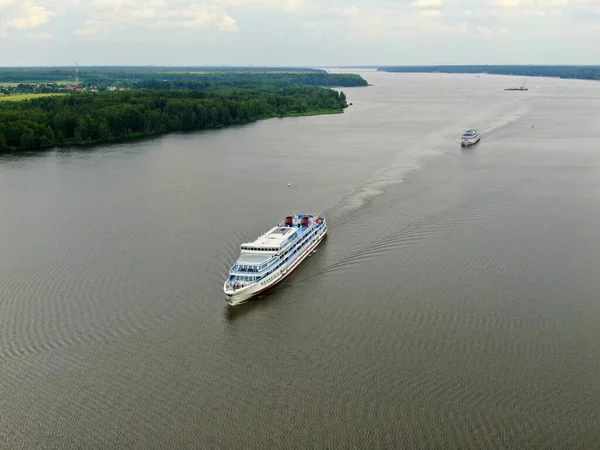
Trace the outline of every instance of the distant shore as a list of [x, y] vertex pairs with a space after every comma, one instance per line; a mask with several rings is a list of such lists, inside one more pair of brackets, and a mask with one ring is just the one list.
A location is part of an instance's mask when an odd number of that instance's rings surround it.
[[[263, 120], [293, 118], [326, 115], [343, 114], [345, 109], [335, 109], [329, 110], [312, 111], [301, 113], [291, 113], [284, 115], [277, 115], [262, 117], [242, 123], [215, 126], [192, 130], [159, 131], [147, 133], [137, 133], [108, 139], [104, 141], [100, 140], [83, 142], [78, 144], [74, 142], [68, 142], [63, 144], [38, 150], [54, 150], [62, 148], [85, 148], [100, 147], [106, 145], [140, 141], [176, 133], [190, 133], [213, 130], [226, 129], [232, 127], [249, 125]], [[17, 148], [12, 148], [4, 151], [4, 153], [13, 154], [22, 152]]]
[[437, 66], [384, 66], [377, 69], [378, 71], [398, 73], [419, 73], [474, 74], [484, 74], [531, 77], [543, 77], [567, 79], [590, 80], [600, 80], [600, 66], [561, 66], [545, 65], [541, 66], [535, 65], [477, 65], [473, 66], [469, 65], [439, 65]]

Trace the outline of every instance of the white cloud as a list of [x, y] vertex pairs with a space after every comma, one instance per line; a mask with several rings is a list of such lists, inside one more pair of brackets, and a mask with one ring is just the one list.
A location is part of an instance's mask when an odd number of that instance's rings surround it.
[[409, 4], [411, 7], [422, 8], [438, 8], [444, 5], [444, 0], [417, 0]]
[[219, 5], [225, 8], [230, 7], [259, 9], [262, 10], [274, 12], [283, 12], [291, 14], [302, 14], [314, 11], [316, 4], [312, 3], [308, 0], [189, 0], [198, 2], [206, 6], [212, 6]]
[[544, 1], [536, 0], [493, 0], [493, 4], [504, 7], [512, 7], [535, 6], [541, 7], [550, 6], [565, 6], [571, 4], [576, 4], [587, 3], [589, 2], [574, 0], [542, 0]]
[[510, 7], [517, 7], [521, 5], [521, 0], [493, 0], [493, 3], [496, 5]]
[[162, 0], [151, 0], [142, 2], [134, 0], [89, 0], [88, 6], [93, 9], [92, 13], [80, 3], [81, 12], [95, 17], [85, 22], [85, 26], [75, 31], [76, 35], [83, 36], [111, 35], [120, 30], [121, 32], [136, 28], [140, 30], [153, 30], [173, 28], [188, 29], [206, 29], [213, 28], [223, 31], [236, 31], [236, 20], [228, 14], [221, 2], [203, 1], [192, 2], [184, 0], [172, 0], [168, 3]]
[[[485, 38], [494, 39], [494, 57], [511, 59], [511, 55], [526, 55], [514, 47], [515, 40], [525, 41], [534, 35], [538, 40], [532, 44], [548, 50], [526, 53], [534, 58], [562, 51], [568, 62], [583, 54], [586, 62], [593, 61], [590, 42], [598, 35], [600, 0], [145, 0], [0, 0], [0, 38], [24, 39], [18, 49], [8, 45], [0, 46], [0, 61], [31, 59], [31, 64], [52, 57], [35, 53], [35, 39], [49, 38], [48, 30], [57, 41], [76, 34], [77, 51], [90, 52], [90, 41], [96, 41], [92, 54], [103, 48], [107, 63], [123, 54], [126, 61], [140, 59], [168, 63], [169, 58], [193, 62], [239, 63], [261, 57], [284, 65], [301, 56], [315, 64], [330, 56], [339, 64], [345, 58], [360, 63], [366, 60], [374, 63], [391, 61], [398, 55], [408, 58], [414, 53], [417, 59], [428, 58], [448, 61], [465, 59]], [[209, 41], [209, 35], [218, 45], [203, 46], [197, 53], [192, 50]], [[52, 58], [65, 58], [58, 47]], [[152, 51], [148, 50], [141, 42], [153, 42]], [[445, 34], [443, 50], [438, 44], [441, 34]], [[558, 51], [556, 42], [565, 42]]]
[[304, 0], [288, 0], [286, 10], [291, 13], [300, 12], [306, 7], [306, 1]]
[[600, 0], [504, 0], [493, 0], [492, 4], [495, 9], [493, 11], [496, 15], [503, 16], [511, 19], [531, 17], [555, 17], [563, 15], [564, 12], [569, 11], [573, 12], [580, 11], [592, 12], [600, 7]]
[[223, 31], [232, 31], [236, 30], [236, 20], [231, 17], [227, 15], [223, 15], [216, 24], [219, 29]]
[[17, 5], [17, 10], [12, 18], [7, 21], [8, 25], [17, 29], [29, 29], [38, 27], [49, 22], [54, 15], [54, 13], [42, 6], [26, 1]]
[[118, 11], [119, 11], [124, 2], [129, 5], [129, 0], [88, 0], [86, 1], [77, 1], [75, 5], [82, 8], [86, 8], [90, 10]]

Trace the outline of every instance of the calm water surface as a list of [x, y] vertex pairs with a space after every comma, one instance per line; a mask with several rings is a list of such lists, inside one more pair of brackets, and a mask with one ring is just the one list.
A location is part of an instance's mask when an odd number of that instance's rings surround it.
[[[600, 441], [600, 271], [600, 83], [531, 78], [528, 93], [502, 91], [519, 80], [495, 76], [365, 73], [372, 87], [344, 90], [353, 105], [342, 115], [264, 121], [247, 126], [164, 138], [91, 150], [73, 150], [0, 158], [0, 449], [154, 448], [598, 448]], [[330, 219], [330, 238], [296, 272], [265, 297], [230, 311], [225, 305], [221, 285], [241, 242], [253, 239], [290, 212], [322, 212]], [[460, 150], [459, 131], [472, 125], [483, 130], [483, 141], [473, 149]]]

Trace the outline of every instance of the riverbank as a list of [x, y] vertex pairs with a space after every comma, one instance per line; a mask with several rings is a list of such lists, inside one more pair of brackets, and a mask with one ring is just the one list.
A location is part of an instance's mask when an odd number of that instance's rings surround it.
[[[157, 131], [152, 133], [138, 133], [109, 139], [104, 141], [100, 140], [77, 143], [73, 141], [63, 143], [59, 145], [37, 149], [31, 149], [28, 151], [37, 151], [41, 152], [64, 148], [90, 148], [122, 143], [135, 142], [167, 135], [178, 132], [177, 131]], [[247, 125], [261, 121], [272, 119], [280, 119], [326, 115], [343, 114], [345, 109], [339, 109], [337, 110], [322, 110], [299, 113], [291, 113], [284, 115], [267, 116], [248, 121], [249, 122], [226, 125], [219, 125], [198, 130], [180, 131], [179, 132], [191, 132]], [[0, 155], [5, 154], [18, 154], [24, 151], [16, 147], [5, 147], [4, 150], [0, 150]]]
[[544, 66], [530, 65], [479, 65], [471, 66], [446, 65], [442, 66], [387, 66], [378, 68], [377, 71], [401, 73], [444, 73], [467, 74], [485, 74], [536, 77], [543, 77], [569, 79], [592, 80], [600, 80], [600, 66], [554, 66], [548, 65]]
[[270, 118], [294, 117], [341, 113], [348, 106], [344, 92], [326, 88], [305, 86], [272, 90], [232, 89], [214, 90], [209, 92], [198, 90], [155, 90], [149, 89], [121, 92], [108, 92], [76, 94], [62, 97], [46, 97], [24, 102], [14, 102], [0, 103], [0, 151], [11, 152], [41, 150], [59, 147], [86, 146], [132, 140], [179, 131], [193, 131], [245, 124]]

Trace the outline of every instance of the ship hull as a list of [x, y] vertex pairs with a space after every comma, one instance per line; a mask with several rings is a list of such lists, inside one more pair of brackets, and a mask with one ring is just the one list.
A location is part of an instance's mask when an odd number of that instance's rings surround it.
[[462, 147], [466, 147], [471, 146], [477, 144], [480, 140], [481, 139], [480, 136], [477, 136], [476, 138], [468, 140], [462, 141], [461, 144]]
[[271, 274], [266, 280], [262, 280], [233, 293], [225, 291], [226, 297], [226, 301], [229, 306], [236, 306], [245, 303], [249, 300], [270, 289], [280, 282], [292, 273], [306, 258], [312, 254], [327, 235], [327, 230], [325, 230], [319, 238], [295, 261], [291, 265], [278, 269], [275, 274]]

